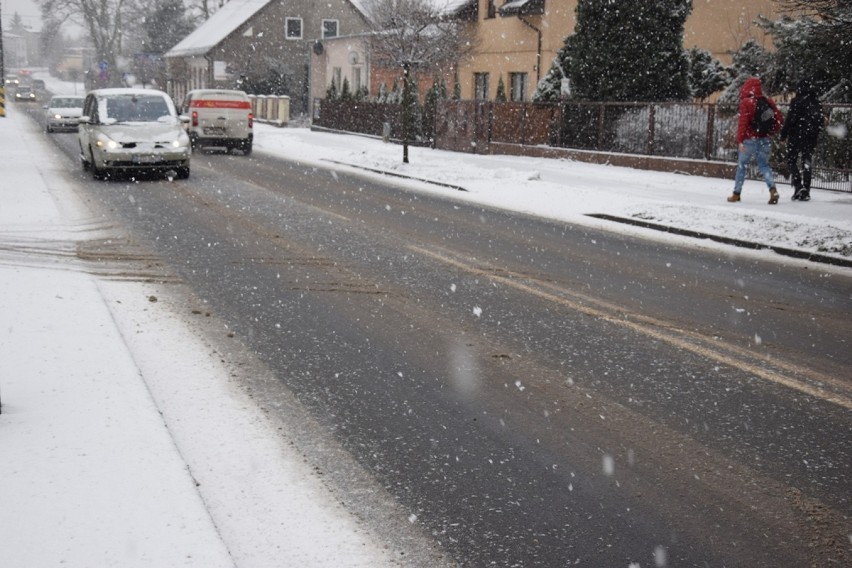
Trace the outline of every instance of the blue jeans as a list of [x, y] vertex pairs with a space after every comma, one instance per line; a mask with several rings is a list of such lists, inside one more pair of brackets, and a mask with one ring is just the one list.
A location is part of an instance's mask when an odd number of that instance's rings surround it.
[[747, 168], [753, 156], [755, 157], [758, 168], [768, 188], [774, 187], [774, 177], [769, 162], [769, 157], [771, 149], [771, 142], [769, 137], [755, 138], [748, 139], [743, 142], [743, 149], [738, 152], [738, 161], [735, 179], [734, 194], [740, 195], [744, 182]]

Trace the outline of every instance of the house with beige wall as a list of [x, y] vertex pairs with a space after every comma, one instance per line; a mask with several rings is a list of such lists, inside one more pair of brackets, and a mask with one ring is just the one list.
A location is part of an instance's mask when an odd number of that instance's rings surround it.
[[[508, 100], [529, 101], [539, 80], [544, 77], [566, 37], [574, 32], [578, 0], [467, 0], [464, 10], [456, 1], [456, 9], [462, 22], [475, 27], [478, 40], [475, 54], [457, 64], [462, 99], [493, 100], [502, 76]], [[712, 55], [726, 65], [731, 63], [731, 56], [750, 38], [769, 48], [772, 42], [754, 22], [759, 15], [777, 19], [779, 12], [775, 0], [693, 0], [693, 10], [685, 25], [683, 46], [688, 49], [696, 46], [710, 51]]]

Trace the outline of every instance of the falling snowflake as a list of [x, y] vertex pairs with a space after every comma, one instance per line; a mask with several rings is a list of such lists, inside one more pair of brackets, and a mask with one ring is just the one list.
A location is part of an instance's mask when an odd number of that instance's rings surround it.
[[615, 461], [612, 455], [607, 454], [603, 456], [603, 471], [605, 475], [610, 476], [614, 475], [615, 465]]

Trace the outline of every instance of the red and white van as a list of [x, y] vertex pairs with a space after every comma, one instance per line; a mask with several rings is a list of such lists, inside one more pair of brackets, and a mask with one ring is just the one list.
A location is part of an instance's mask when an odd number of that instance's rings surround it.
[[253, 141], [253, 115], [250, 100], [245, 92], [237, 90], [213, 89], [192, 90], [187, 94], [181, 107], [181, 113], [187, 125], [187, 130], [193, 148], [210, 147], [223, 147], [228, 150], [239, 149], [246, 155], [251, 153]]

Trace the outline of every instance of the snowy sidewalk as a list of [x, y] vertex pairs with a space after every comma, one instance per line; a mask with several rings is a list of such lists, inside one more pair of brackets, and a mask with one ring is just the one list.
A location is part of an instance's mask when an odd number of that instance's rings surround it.
[[383, 545], [376, 544], [353, 516], [336, 503], [300, 455], [284, 444], [284, 438], [231, 378], [212, 349], [173, 318], [157, 284], [113, 280], [96, 275], [74, 255], [77, 243], [105, 231], [76, 200], [71, 187], [56, 173], [68, 160], [43, 161], [42, 156], [56, 154], [29, 119], [13, 108], [0, 123], [0, 327], [0, 565], [10, 568], [45, 566], [141, 566], [266, 567], [278, 565], [371, 567], [396, 565]]

